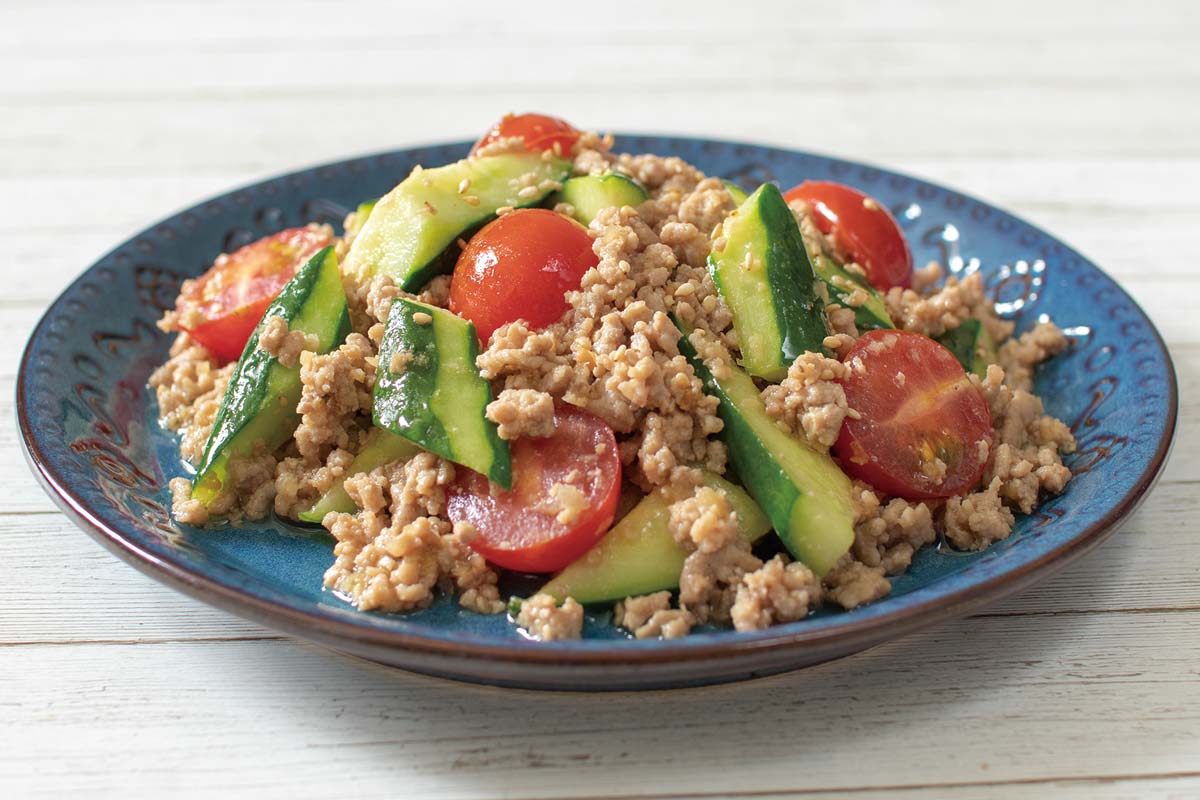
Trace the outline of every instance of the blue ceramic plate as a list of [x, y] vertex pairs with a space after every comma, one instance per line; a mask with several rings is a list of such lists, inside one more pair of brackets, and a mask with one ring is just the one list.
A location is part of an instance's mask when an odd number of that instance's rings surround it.
[[1177, 390], [1171, 362], [1160, 336], [1140, 308], [1105, 273], [1067, 246], [1014, 216], [957, 192], [887, 170], [801, 152], [690, 138], [622, 136], [617, 149], [678, 156], [749, 188], [767, 180], [789, 186], [808, 178], [841, 181], [860, 187], [896, 211], [920, 264], [936, 258], [956, 273], [981, 269], [1000, 312], [1025, 327], [1047, 314], [1074, 336], [1073, 347], [1041, 369], [1037, 387], [1050, 413], [1070, 423], [1080, 449], [1067, 462], [1076, 474], [1067, 491], [1019, 521], [1014, 535], [984, 552], [966, 555], [935, 547], [923, 550], [886, 599], [851, 612], [819, 612], [808, 619], [750, 634], [713, 630], [670, 642], [628, 640], [612, 627], [607, 612], [590, 616], [581, 642], [526, 642], [504, 618], [478, 616], [445, 599], [425, 611], [403, 615], [360, 613], [322, 588], [321, 575], [331, 561], [331, 539], [275, 521], [205, 532], [177, 525], [169, 518], [168, 480], [183, 473], [175, 437], [159, 428], [147, 376], [165, 358], [170, 341], [153, 323], [172, 304], [181, 280], [202, 272], [218, 252], [227, 252], [281, 228], [315, 220], [339, 224], [349, 208], [390, 189], [417, 164], [438, 165], [463, 156], [466, 142], [410, 149], [312, 168], [253, 185], [197, 205], [139, 234], [94, 264], [53, 303], [32, 334], [21, 364], [17, 393], [18, 422], [31, 465], [50, 495], [79, 526], [128, 563], [166, 584], [246, 618], [356, 655], [420, 672], [495, 684], [578, 689], [647, 688], [724, 681], [788, 670], [842, 656], [972, 609], [1019, 590], [1091, 549], [1114, 532], [1150, 489], [1166, 458], [1176, 422]]

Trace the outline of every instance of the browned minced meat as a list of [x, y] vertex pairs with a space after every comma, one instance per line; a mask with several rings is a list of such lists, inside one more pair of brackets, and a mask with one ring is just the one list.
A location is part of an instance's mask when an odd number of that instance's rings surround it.
[[879, 599], [887, 595], [891, 589], [890, 583], [885, 576], [883, 566], [870, 567], [855, 559], [847, 553], [823, 579], [824, 597], [848, 610]]
[[695, 621], [691, 613], [684, 609], [671, 608], [671, 592], [661, 591], [653, 594], [627, 598], [615, 605], [614, 612], [614, 623], [630, 631], [637, 638], [660, 638], [669, 639], [681, 637], [689, 632]]
[[516, 618], [517, 625], [526, 631], [531, 638], [542, 641], [548, 641], [580, 638], [584, 618], [583, 607], [572, 598], [568, 598], [560, 605], [554, 597], [546, 594], [537, 594], [523, 602]]
[[337, 448], [331, 451], [325, 461], [313, 463], [302, 457], [286, 457], [280, 460], [276, 468], [274, 505], [276, 513], [281, 516], [294, 518], [300, 513], [310, 508], [323, 494], [348, 477], [347, 471], [354, 459], [354, 453], [350, 450]]
[[316, 336], [299, 330], [290, 331], [286, 320], [278, 316], [267, 316], [263, 322], [258, 335], [257, 347], [276, 358], [283, 367], [294, 367], [298, 362], [303, 351], [315, 351], [320, 343]]
[[205, 349], [191, 340], [186, 333], [178, 336], [171, 349], [170, 358], [150, 376], [149, 385], [155, 392], [159, 407], [160, 420], [164, 426], [179, 433], [181, 456], [194, 466], [199, 464], [235, 364], [219, 368]]
[[446, 486], [454, 477], [454, 467], [448, 462], [424, 451], [405, 462], [398, 462], [345, 480], [345, 488], [360, 510], [354, 514], [330, 513], [323, 522], [338, 541], [334, 548], [335, 562], [325, 574], [325, 584], [339, 591], [362, 610], [402, 611], [429, 605], [440, 580], [460, 590], [459, 603], [482, 613], [500, 613], [503, 609], [496, 586], [496, 575], [481, 557], [467, 546], [475, 531], [466, 525], [452, 526], [443, 518]]
[[731, 610], [731, 619], [735, 629], [741, 631], [759, 630], [776, 624], [804, 619], [820, 602], [822, 593], [821, 581], [807, 566], [798, 562], [789, 563], [783, 555], [777, 555], [757, 569], [744, 575], [737, 589], [736, 598]]
[[976, 550], [985, 548], [996, 541], [1006, 538], [1011, 532], [1015, 519], [1010, 509], [1005, 506], [999, 492], [1003, 485], [1001, 478], [995, 477], [986, 489], [961, 497], [956, 496], [947, 499], [943, 512], [946, 538], [959, 549]]
[[319, 463], [333, 448], [348, 448], [355, 444], [362, 430], [361, 423], [370, 414], [376, 367], [375, 349], [367, 336], [352, 332], [340, 347], [326, 354], [305, 353], [301, 358], [301, 396], [296, 410], [302, 417], [294, 436], [297, 449], [309, 465]]
[[812, 352], [799, 355], [789, 368], [787, 375], [780, 384], [767, 386], [762, 392], [762, 398], [768, 415], [777, 421], [784, 430], [805, 439], [814, 449], [827, 450], [837, 439], [843, 422], [849, 411], [844, 390], [838, 381], [846, 377], [848, 371], [842, 362]]
[[1018, 337], [1007, 341], [1000, 348], [998, 354], [998, 364], [1005, 370], [1005, 383], [1014, 390], [1030, 391], [1032, 387], [1034, 366], [1063, 351], [1068, 346], [1068, 340], [1064, 333], [1052, 322], [1044, 321]]
[[932, 511], [925, 503], [894, 498], [883, 504], [875, 492], [864, 483], [854, 482], [852, 490], [852, 499], [855, 515], [855, 539], [851, 550], [856, 559], [871, 567], [882, 567], [887, 574], [899, 574], [907, 569], [916, 551], [934, 542], [936, 535]]
[[553, 397], [547, 393], [532, 389], [505, 389], [486, 407], [486, 417], [498, 426], [498, 434], [501, 439], [512, 440], [523, 437], [549, 437], [555, 432], [554, 405]]

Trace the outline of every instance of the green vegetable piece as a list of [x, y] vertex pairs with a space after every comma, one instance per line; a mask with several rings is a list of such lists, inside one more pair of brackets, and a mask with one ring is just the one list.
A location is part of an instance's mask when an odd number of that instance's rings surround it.
[[993, 340], [980, 320], [972, 318], [964, 321], [958, 327], [944, 333], [936, 340], [951, 351], [967, 372], [974, 374], [981, 378], [986, 377], [987, 367], [997, 361], [997, 350]]
[[824, 352], [823, 341], [830, 331], [822, 300], [817, 291], [817, 281], [796, 221], [778, 189], [772, 184], [763, 184], [715, 231], [714, 248], [707, 263], [720, 293], [732, 311], [744, 367], [753, 375], [772, 381], [781, 380], [796, 357], [807, 351]]
[[[846, 307], [855, 308], [855, 323], [860, 333], [877, 329], [893, 329], [894, 325], [888, 312], [883, 296], [861, 275], [851, 272], [826, 255], [821, 255], [813, 263], [815, 274], [826, 286], [832, 300]], [[846, 300], [856, 291], [861, 289], [867, 296], [866, 302], [856, 307], [851, 306]]]
[[436, 275], [451, 270], [459, 252], [455, 240], [467, 237], [504, 207], [536, 206], [570, 173], [570, 162], [559, 158], [544, 159], [540, 153], [517, 152], [483, 157], [470, 157], [435, 169], [416, 170], [377, 202], [351, 245], [343, 266], [346, 273], [362, 279], [378, 274], [390, 276], [402, 289], [417, 291]]
[[[594, 603], [619, 600], [627, 597], [678, 587], [679, 575], [688, 552], [676, 542], [667, 526], [670, 502], [660, 490], [646, 496], [586, 553], [559, 573], [540, 590], [561, 600], [569, 596], [582, 603]], [[762, 537], [771, 527], [768, 519], [745, 491], [714, 473], [705, 472], [705, 484], [713, 488], [723, 491], [737, 513], [740, 535], [751, 543]]]
[[726, 188], [734, 203], [739, 206], [743, 204], [749, 196], [742, 188], [731, 181], [722, 179], [722, 183]]
[[602, 209], [610, 207], [637, 206], [650, 197], [643, 187], [629, 176], [616, 172], [609, 172], [599, 176], [589, 175], [574, 177], [564, 182], [561, 190], [556, 197], [558, 201], [569, 203], [574, 209], [573, 218], [587, 226]]
[[291, 437], [301, 419], [295, 410], [301, 394], [299, 366], [285, 367], [277, 359], [258, 347], [260, 333], [269, 317], [282, 317], [291, 331], [300, 331], [317, 336], [319, 353], [328, 352], [342, 342], [351, 329], [346, 300], [333, 247], [326, 247], [314, 255], [293, 277], [269, 306], [247, 344], [231, 378], [193, 483], [192, 496], [207, 506], [220, 495], [226, 484], [230, 459], [248, 456], [257, 451], [272, 452]]
[[354, 215], [349, 224], [346, 226], [345, 233], [348, 237], [355, 236], [361, 231], [377, 202], [377, 200], [371, 200], [360, 203], [357, 207]]
[[[408, 440], [389, 431], [378, 428], [374, 428], [346, 471], [347, 476], [368, 472], [392, 462], [407, 459], [419, 452], [419, 448]], [[355, 504], [346, 491], [343, 482], [339, 482], [331, 488], [308, 510], [297, 515], [301, 521], [320, 524], [328, 512], [353, 513], [356, 509]]]
[[488, 476], [494, 482], [507, 489], [512, 483], [509, 445], [498, 436], [496, 425], [484, 417], [487, 405], [493, 399], [489, 385], [480, 375], [475, 364], [478, 353], [478, 340], [474, 325], [445, 309], [398, 297], [391, 307], [380, 349], [373, 403], [374, 425], [388, 430], [429, 451]]
[[730, 461], [743, 483], [765, 513], [790, 553], [820, 575], [824, 575], [850, 547], [854, 539], [851, 482], [834, 461], [784, 432], [767, 413], [758, 389], [750, 376], [730, 363], [723, 364], [718, 378], [700, 358], [688, 338], [679, 341], [680, 349], [690, 360], [706, 391], [720, 400], [718, 412], [725, 424], [720, 436], [728, 449]]

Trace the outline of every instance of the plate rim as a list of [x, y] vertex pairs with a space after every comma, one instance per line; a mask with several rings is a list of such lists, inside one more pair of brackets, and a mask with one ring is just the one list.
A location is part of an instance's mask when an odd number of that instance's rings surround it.
[[1020, 591], [1034, 581], [1059, 570], [1105, 541], [1138, 508], [1160, 477], [1174, 443], [1179, 411], [1178, 381], [1172, 355], [1156, 325], [1132, 296], [1097, 264], [1060, 239], [1006, 209], [949, 186], [871, 163], [771, 144], [660, 133], [621, 132], [617, 139], [668, 139], [772, 150], [879, 171], [933, 187], [998, 211], [1061, 246], [1065, 256], [1073, 256], [1111, 280], [1120, 294], [1144, 316], [1164, 361], [1167, 380], [1167, 418], [1152, 458], [1125, 494], [1104, 515], [1075, 536], [1033, 560], [977, 581], [873, 617], [848, 619], [818, 630], [775, 628], [748, 638], [723, 632], [720, 639], [680, 639], [646, 648], [615, 640], [594, 641], [595, 647], [559, 647], [556, 643], [490, 642], [467, 639], [451, 640], [357, 624], [344, 619], [320, 616], [248, 592], [147, 550], [104, 521], [50, 464], [39, 445], [23, 388], [30, 377], [33, 345], [56, 307], [99, 263], [137, 238], [185, 212], [237, 192], [250, 190], [294, 175], [351, 162], [436, 148], [467, 147], [470, 142], [458, 140], [418, 144], [303, 166], [220, 192], [161, 218], [113, 248], [82, 271], [47, 306], [30, 333], [20, 359], [15, 383], [16, 421], [23, 454], [39, 484], [68, 519], [121, 560], [162, 583], [210, 605], [286, 633], [334, 647], [398, 650], [436, 658], [481, 662], [498, 659], [517, 666], [560, 668], [665, 665], [681, 662], [724, 661], [751, 654], [774, 654], [800, 647], [821, 651], [849, 652], [956, 617]]

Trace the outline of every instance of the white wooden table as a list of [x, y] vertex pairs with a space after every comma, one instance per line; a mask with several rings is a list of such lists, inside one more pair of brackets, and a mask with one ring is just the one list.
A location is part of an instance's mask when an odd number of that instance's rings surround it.
[[[10, 247], [0, 266], [0, 796], [167, 795], [498, 797], [835, 796], [841, 798], [1200, 797], [1200, 432], [1200, 343], [1194, 303], [1200, 303], [1200, 18], [1193, 2], [922, 4], [731, 4], [431, 3], [407, 10], [313, 2], [168, 4], [142, 0], [8, 0], [0, 17], [0, 224]], [[1073, 243], [1116, 276], [1153, 316], [1172, 348], [1183, 392], [1175, 455], [1155, 493], [1117, 537], [1070, 570], [984, 613], [815, 669], [741, 685], [636, 695], [548, 695], [481, 688], [389, 671], [276, 635], [174, 593], [118, 562], [71, 525], [34, 483], [18, 450], [12, 404], [17, 358], [35, 319], [66, 282], [105, 250], [163, 215], [228, 187], [313, 162], [426, 141], [471, 137], [507, 109], [557, 112], [582, 126], [746, 138], [875, 161], [954, 185], [1016, 211]]]

